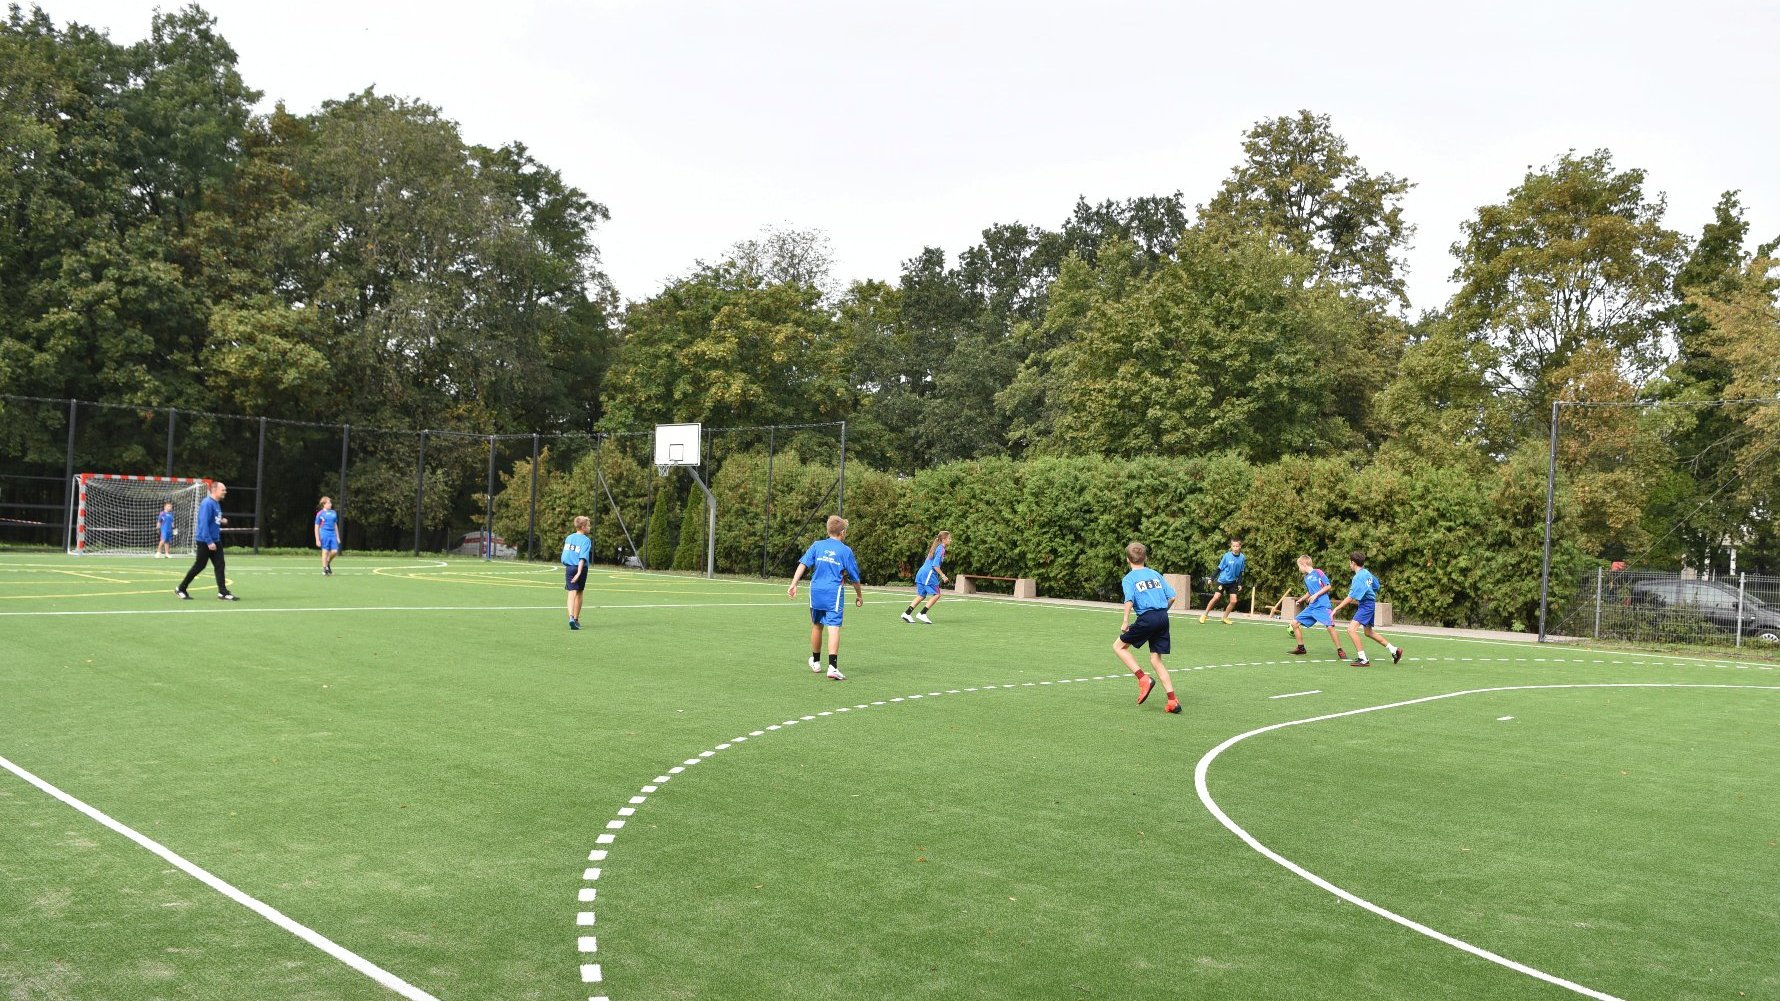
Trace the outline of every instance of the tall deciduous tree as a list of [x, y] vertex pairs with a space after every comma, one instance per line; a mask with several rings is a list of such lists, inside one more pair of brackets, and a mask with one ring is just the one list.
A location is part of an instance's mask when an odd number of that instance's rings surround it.
[[1634, 382], [1662, 367], [1666, 312], [1673, 302], [1673, 276], [1686, 250], [1684, 238], [1663, 226], [1664, 196], [1646, 196], [1644, 170], [1617, 170], [1608, 150], [1585, 155], [1566, 154], [1544, 169], [1529, 172], [1503, 202], [1485, 206], [1463, 226], [1464, 240], [1451, 248], [1459, 263], [1452, 278], [1462, 284], [1451, 305], [1453, 319], [1469, 334], [1489, 340], [1497, 349], [1497, 379], [1525, 395], [1535, 418], [1544, 413], [1555, 392], [1551, 377], [1592, 340], [1602, 342], [1617, 352]]
[[1308, 278], [1332, 282], [1381, 302], [1395, 301], [1406, 306], [1403, 253], [1414, 231], [1403, 219], [1401, 201], [1413, 184], [1390, 173], [1374, 174], [1364, 168], [1343, 137], [1335, 132], [1329, 117], [1305, 111], [1256, 123], [1244, 136], [1244, 158], [1211, 201], [1200, 209], [1200, 222], [1215, 235], [1264, 234], [1284, 248], [1314, 263]]

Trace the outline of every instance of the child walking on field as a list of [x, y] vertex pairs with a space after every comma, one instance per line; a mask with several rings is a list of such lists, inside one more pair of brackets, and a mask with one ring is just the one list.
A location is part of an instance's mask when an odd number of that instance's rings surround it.
[[[1125, 601], [1120, 634], [1113, 644], [1113, 651], [1139, 681], [1139, 706], [1149, 697], [1156, 679], [1160, 681], [1167, 697], [1165, 712], [1180, 713], [1181, 708], [1162, 658], [1171, 648], [1168, 607], [1177, 594], [1161, 575], [1147, 567], [1147, 546], [1133, 541], [1126, 549], [1129, 571], [1121, 581]], [[1153, 680], [1138, 664], [1130, 650], [1148, 643], [1149, 660], [1157, 678]], [[1137, 621], [1130, 622], [1134, 612]]]
[[[926, 558], [915, 577], [916, 587], [916, 598], [900, 616], [903, 621], [931, 624], [929, 614], [941, 596], [940, 585], [950, 581], [940, 568], [951, 538], [950, 531], [940, 531], [930, 545]], [[924, 600], [926, 605], [917, 613], [916, 609]]]

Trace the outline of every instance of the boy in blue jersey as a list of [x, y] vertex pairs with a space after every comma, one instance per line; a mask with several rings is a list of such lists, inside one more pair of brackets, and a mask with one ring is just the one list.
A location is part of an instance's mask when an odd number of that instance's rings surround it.
[[1229, 551], [1220, 558], [1216, 580], [1216, 587], [1198, 621], [1202, 624], [1207, 622], [1209, 614], [1221, 597], [1228, 596], [1221, 622], [1227, 625], [1232, 624], [1230, 616], [1237, 604], [1242, 588], [1242, 579], [1246, 566], [1246, 557], [1242, 554], [1243, 540], [1233, 536], [1229, 541]]
[[333, 508], [330, 497], [322, 496], [319, 503], [320, 509], [315, 518], [313, 526], [316, 544], [321, 553], [323, 575], [332, 575], [331, 564], [339, 552], [338, 514]]
[[581, 629], [579, 619], [582, 608], [593, 543], [587, 532], [592, 525], [588, 516], [576, 516], [573, 523], [576, 530], [565, 538], [561, 559], [565, 572], [565, 585], [569, 630]]
[[[1126, 549], [1129, 571], [1121, 581], [1125, 601], [1120, 634], [1113, 644], [1113, 651], [1139, 681], [1139, 706], [1148, 698], [1155, 683], [1137, 663], [1130, 650], [1148, 644], [1150, 665], [1161, 682], [1167, 697], [1165, 712], [1180, 714], [1181, 708], [1162, 659], [1171, 649], [1168, 607], [1177, 594], [1161, 575], [1147, 567], [1147, 546], [1133, 541]], [[1136, 622], [1130, 621], [1135, 612]]]
[[195, 551], [196, 555], [194, 563], [176, 590], [176, 595], [183, 600], [191, 600], [187, 588], [208, 563], [213, 568], [220, 600], [235, 601], [236, 597], [228, 590], [220, 532], [227, 523], [220, 506], [221, 501], [226, 495], [226, 484], [217, 480], [211, 484], [208, 495], [200, 503], [194, 528]]
[[1333, 585], [1324, 571], [1314, 568], [1312, 558], [1307, 555], [1300, 555], [1297, 559], [1298, 570], [1304, 575], [1305, 596], [1293, 625], [1293, 634], [1296, 641], [1296, 648], [1288, 652], [1293, 655], [1305, 655], [1307, 651], [1304, 645], [1303, 628], [1311, 626], [1321, 626], [1326, 627], [1339, 659], [1346, 660], [1346, 654], [1340, 643], [1338, 634], [1332, 620], [1329, 596]]
[[[951, 538], [949, 531], [941, 531], [931, 543], [925, 560], [915, 576], [916, 598], [900, 616], [903, 621], [911, 623], [917, 621], [931, 625], [929, 613], [940, 598], [940, 585], [949, 580], [940, 568]], [[926, 605], [917, 613], [916, 609], [924, 600]]]
[[155, 558], [172, 558], [170, 547], [175, 533], [175, 518], [173, 501], [164, 502], [163, 510], [157, 517], [159, 540], [155, 554]]
[[788, 590], [788, 596], [795, 598], [799, 582], [808, 570], [810, 580], [811, 623], [809, 668], [815, 673], [822, 673], [821, 646], [823, 627], [829, 628], [826, 678], [838, 681], [846, 679], [838, 667], [838, 649], [843, 619], [842, 603], [843, 589], [849, 575], [855, 592], [855, 607], [863, 607], [861, 576], [854, 554], [844, 541], [848, 525], [846, 520], [838, 516], [829, 516], [826, 526], [829, 537], [812, 543], [801, 557]]
[[1365, 568], [1366, 558], [1363, 552], [1351, 552], [1349, 559], [1353, 575], [1348, 594], [1334, 609], [1332, 614], [1337, 614], [1350, 603], [1355, 604], [1355, 612], [1347, 627], [1349, 634], [1356, 646], [1356, 657], [1350, 663], [1354, 666], [1368, 666], [1369, 663], [1359, 631], [1363, 626], [1365, 636], [1383, 645], [1390, 654], [1393, 663], [1400, 662], [1403, 650], [1392, 644], [1373, 628], [1376, 600], [1382, 586], [1377, 577]]

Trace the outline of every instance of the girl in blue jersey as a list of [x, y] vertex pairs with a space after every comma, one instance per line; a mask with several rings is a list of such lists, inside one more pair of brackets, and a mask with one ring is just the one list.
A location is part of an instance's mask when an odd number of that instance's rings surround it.
[[[931, 624], [929, 613], [941, 596], [940, 586], [950, 581], [940, 568], [951, 538], [949, 531], [940, 531], [931, 544], [924, 561], [915, 577], [916, 597], [900, 617], [903, 621], [912, 623], [918, 620], [923, 623]], [[926, 605], [917, 613], [916, 609], [924, 600]]]
[[320, 498], [320, 508], [314, 520], [315, 543], [321, 554], [323, 575], [332, 575], [331, 563], [340, 550], [337, 512], [333, 510], [331, 498], [324, 496]]
[[816, 673], [822, 673], [823, 666], [820, 660], [822, 633], [825, 627], [829, 630], [828, 643], [827, 678], [838, 681], [846, 679], [838, 667], [838, 649], [843, 618], [843, 589], [849, 576], [856, 596], [855, 605], [863, 607], [863, 593], [860, 573], [854, 554], [844, 541], [848, 525], [846, 519], [831, 515], [827, 520], [828, 537], [812, 543], [801, 558], [788, 590], [788, 596], [795, 598], [799, 582], [808, 571], [810, 578], [811, 625], [809, 668]]

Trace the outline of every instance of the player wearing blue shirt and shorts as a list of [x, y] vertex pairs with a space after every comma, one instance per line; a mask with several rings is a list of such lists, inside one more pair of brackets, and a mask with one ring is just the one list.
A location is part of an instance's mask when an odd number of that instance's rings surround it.
[[1403, 651], [1374, 630], [1376, 602], [1382, 584], [1373, 573], [1365, 568], [1366, 558], [1363, 552], [1351, 552], [1349, 560], [1353, 575], [1348, 594], [1332, 612], [1337, 615], [1349, 603], [1355, 604], [1355, 612], [1347, 627], [1356, 648], [1356, 657], [1350, 663], [1354, 666], [1366, 666], [1370, 663], [1365, 652], [1360, 632], [1362, 626], [1365, 636], [1383, 645], [1390, 654], [1393, 663], [1400, 662]]
[[1299, 570], [1304, 576], [1305, 596], [1300, 606], [1300, 611], [1293, 624], [1293, 633], [1297, 646], [1288, 653], [1295, 655], [1307, 654], [1303, 639], [1303, 628], [1313, 626], [1325, 626], [1335, 647], [1338, 659], [1345, 660], [1346, 655], [1333, 624], [1329, 596], [1333, 586], [1325, 572], [1314, 567], [1310, 555], [1301, 555], [1296, 559]]
[[172, 558], [170, 547], [175, 534], [175, 516], [173, 508], [173, 503], [169, 501], [164, 504], [163, 510], [157, 517], [157, 523], [159, 538], [155, 558]]
[[[940, 531], [930, 545], [926, 558], [915, 576], [916, 598], [900, 616], [903, 621], [911, 623], [916, 622], [931, 624], [929, 613], [941, 596], [940, 586], [949, 580], [940, 568], [951, 538], [950, 531]], [[926, 605], [917, 613], [916, 609], [924, 600]]]
[[320, 508], [314, 520], [314, 533], [316, 546], [320, 550], [322, 563], [322, 574], [332, 575], [331, 563], [340, 550], [338, 526], [338, 513], [334, 510], [330, 497], [322, 496], [319, 503]]
[[808, 571], [810, 578], [811, 624], [809, 668], [815, 673], [822, 673], [821, 652], [822, 631], [825, 627], [829, 630], [826, 678], [838, 681], [846, 679], [838, 667], [838, 649], [843, 621], [843, 590], [849, 576], [854, 589], [856, 606], [863, 607], [861, 576], [854, 554], [844, 541], [849, 522], [838, 516], [829, 516], [826, 525], [828, 537], [813, 542], [800, 559], [788, 591], [788, 596], [795, 598], [799, 582]]
[[1148, 698], [1155, 683], [1137, 663], [1130, 650], [1148, 644], [1150, 664], [1167, 695], [1166, 713], [1181, 713], [1181, 708], [1162, 658], [1171, 648], [1168, 608], [1177, 594], [1161, 575], [1147, 567], [1147, 546], [1133, 541], [1126, 549], [1129, 571], [1121, 581], [1125, 601], [1120, 634], [1113, 644], [1113, 651], [1139, 681], [1139, 706]]
[[228, 590], [220, 531], [226, 523], [220, 504], [227, 491], [226, 484], [217, 480], [210, 485], [208, 495], [200, 502], [194, 527], [195, 561], [175, 592], [181, 600], [191, 600], [187, 588], [208, 563], [213, 569], [220, 600], [233, 601], [238, 599]]
[[1223, 624], [1232, 624], [1230, 616], [1236, 605], [1242, 589], [1242, 580], [1246, 565], [1246, 557], [1242, 554], [1243, 540], [1239, 537], [1230, 537], [1229, 542], [1229, 552], [1222, 555], [1219, 562], [1215, 588], [1203, 613], [1198, 619], [1201, 624], [1207, 622], [1209, 614], [1221, 597], [1228, 595], [1227, 604], [1221, 620]]
[[581, 628], [579, 621], [590, 562], [593, 543], [587, 532], [592, 525], [588, 516], [576, 516], [573, 523], [576, 530], [565, 538], [561, 559], [564, 568], [567, 609], [570, 630], [577, 630]]

